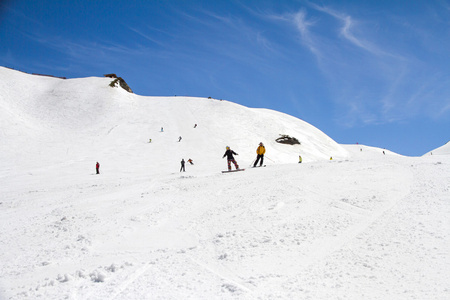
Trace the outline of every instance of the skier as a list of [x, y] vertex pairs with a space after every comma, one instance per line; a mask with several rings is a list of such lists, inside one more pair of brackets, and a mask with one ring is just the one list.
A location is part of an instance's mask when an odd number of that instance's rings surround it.
[[149, 143], [153, 142], [152, 141], [152, 139], [149, 139]]
[[161, 132], [163, 132], [163, 127], [161, 127]]
[[178, 142], [180, 142], [182, 138], [180, 135], [179, 138]]
[[239, 155], [232, 150], [231, 150], [229, 146], [228, 147], [227, 145], [225, 154], [223, 155], [223, 159], [226, 155], [227, 156], [228, 168], [229, 171], [231, 171], [231, 164], [232, 162], [235, 166], [236, 170], [240, 169], [239, 168], [239, 166], [235, 160], [233, 156], [233, 154], [235, 155]]
[[181, 160], [181, 164], [180, 173], [181, 171], [185, 172], [185, 163], [184, 159]]
[[96, 162], [96, 174], [99, 174], [99, 170], [100, 166], [99, 162]]
[[302, 158], [300, 154], [299, 156], [299, 162], [297, 163], [302, 163]]
[[193, 160], [189, 158], [188, 161], [192, 166], [193, 164]]
[[195, 124], [194, 127], [195, 129], [197, 126], [197, 124]]
[[265, 152], [265, 148], [262, 142], [260, 142], [258, 147], [256, 151], [257, 155], [256, 161], [255, 162], [253, 166], [255, 168], [258, 163], [259, 160], [260, 162], [260, 168], [263, 164], [264, 156]]

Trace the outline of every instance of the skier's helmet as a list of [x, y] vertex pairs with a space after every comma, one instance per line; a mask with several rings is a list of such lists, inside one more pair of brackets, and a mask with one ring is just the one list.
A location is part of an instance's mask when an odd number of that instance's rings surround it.
[[230, 147], [228, 146], [226, 146], [226, 150], [230, 150]]

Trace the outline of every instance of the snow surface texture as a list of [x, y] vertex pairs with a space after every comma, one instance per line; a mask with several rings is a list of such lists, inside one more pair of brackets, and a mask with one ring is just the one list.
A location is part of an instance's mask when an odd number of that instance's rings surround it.
[[[315, 127], [291, 116], [266, 109], [252, 109], [228, 102], [211, 99], [176, 97], [142, 97], [109, 86], [110, 78], [62, 79], [34, 76], [0, 67], [0, 180], [0, 299], [450, 299], [450, 289], [450, 144], [445, 145], [421, 157], [404, 157], [386, 150], [358, 145], [339, 145]], [[227, 145], [239, 154], [235, 160], [247, 171], [225, 174], [219, 172], [226, 169], [226, 159], [222, 158]], [[251, 168], [259, 141], [266, 145], [265, 168]], [[302, 145], [285, 145], [274, 142], [280, 133], [298, 138]], [[194, 165], [186, 164], [186, 172], [179, 172], [181, 158], [194, 160]], [[97, 160], [100, 164], [100, 175], [94, 174]], [[303, 163], [298, 165], [298, 155], [302, 155]]]

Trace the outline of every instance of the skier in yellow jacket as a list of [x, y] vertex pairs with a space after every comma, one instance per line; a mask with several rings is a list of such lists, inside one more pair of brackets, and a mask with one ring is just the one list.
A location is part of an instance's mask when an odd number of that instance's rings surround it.
[[262, 142], [259, 145], [259, 146], [256, 151], [257, 155], [257, 158], [253, 166], [253, 167], [257, 167], [256, 166], [260, 160], [260, 168], [263, 164], [264, 156], [265, 152], [265, 148]]

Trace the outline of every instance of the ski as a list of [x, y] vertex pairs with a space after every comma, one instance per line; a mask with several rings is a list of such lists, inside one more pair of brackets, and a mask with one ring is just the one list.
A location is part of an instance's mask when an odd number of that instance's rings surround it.
[[246, 169], [238, 169], [234, 170], [222, 171], [222, 173], [227, 173], [240, 171], [244, 171]]

